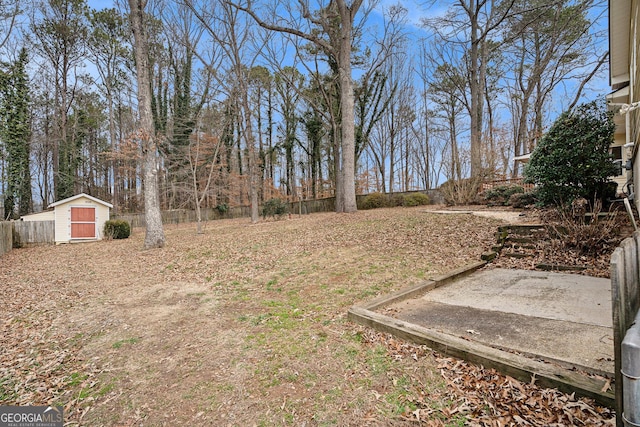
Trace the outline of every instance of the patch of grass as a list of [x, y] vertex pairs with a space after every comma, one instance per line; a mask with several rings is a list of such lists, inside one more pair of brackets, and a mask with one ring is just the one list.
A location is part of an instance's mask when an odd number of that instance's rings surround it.
[[198, 292], [194, 293], [187, 293], [186, 295], [187, 297], [191, 297], [198, 298], [198, 299], [206, 295], [206, 293], [204, 292]]
[[391, 360], [385, 347], [381, 345], [376, 345], [376, 346], [366, 351], [367, 364], [369, 365], [371, 372], [375, 375], [385, 374], [390, 370], [391, 366]]
[[249, 290], [245, 289], [238, 289], [236, 293], [233, 298], [236, 301], [240, 301], [244, 302], [245, 301], [249, 301], [251, 298], [251, 294]]
[[[288, 308], [281, 308], [283, 309], [271, 311], [269, 314], [262, 314], [252, 319], [251, 323], [255, 326], [262, 324], [268, 325], [275, 330], [286, 329], [293, 329], [298, 323], [296, 320], [302, 315], [299, 309], [292, 310]], [[282, 306], [273, 306], [277, 308]]]
[[393, 380], [394, 388], [391, 392], [386, 394], [385, 399], [391, 406], [394, 414], [401, 414], [405, 412], [412, 412], [417, 409], [417, 405], [412, 401], [409, 387], [411, 380], [405, 376], [401, 376], [400, 378]]
[[279, 287], [274, 289], [274, 286], [277, 285], [278, 281], [278, 280], [274, 278], [268, 281], [265, 286], [267, 290], [272, 291], [272, 290], [276, 290], [277, 292], [281, 292], [283, 288]]
[[261, 303], [267, 307], [281, 307], [285, 304], [284, 303], [280, 301], [270, 300], [266, 300], [268, 301], [264, 301]]
[[123, 345], [127, 344], [131, 344], [131, 345], [135, 344], [140, 341], [139, 340], [138, 338], [130, 338], [126, 339], [120, 340], [112, 344], [112, 348], [117, 349], [121, 348]]
[[459, 415], [455, 415], [452, 419], [447, 420], [445, 423], [445, 427], [463, 427], [468, 424], [467, 423], [467, 419], [465, 416], [461, 415], [457, 414]]
[[293, 424], [295, 420], [295, 418], [293, 414], [291, 413], [285, 413], [284, 418], [285, 422], [288, 424]]
[[348, 334], [347, 337], [348, 338], [353, 341], [358, 343], [362, 343], [364, 340], [363, 333], [362, 331], [358, 331], [358, 332], [352, 334]]
[[14, 385], [14, 381], [8, 377], [0, 378], [0, 402], [11, 402], [16, 400], [18, 396], [15, 390]]
[[334, 388], [326, 391], [321, 397], [321, 399], [327, 402], [335, 402], [343, 396], [343, 392], [341, 388], [339, 386], [338, 388]]
[[88, 374], [83, 374], [76, 372], [74, 372], [68, 377], [67, 384], [69, 387], [73, 387], [79, 385], [83, 382], [88, 378]]
[[91, 396], [92, 394], [91, 389], [87, 387], [88, 388], [82, 388], [78, 394], [77, 400], [84, 400]]
[[115, 386], [115, 382], [111, 382], [101, 387], [96, 394], [97, 397], [102, 397], [106, 395], [111, 392], [114, 388]]
[[248, 334], [247, 339], [253, 342], [259, 347], [266, 347], [269, 343], [270, 342], [269, 338], [271, 338], [264, 333], [260, 333], [258, 334], [253, 335], [249, 335]]

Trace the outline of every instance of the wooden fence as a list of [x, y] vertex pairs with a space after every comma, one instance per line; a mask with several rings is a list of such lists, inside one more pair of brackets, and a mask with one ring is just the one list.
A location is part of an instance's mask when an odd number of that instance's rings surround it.
[[633, 236], [626, 239], [616, 248], [611, 257], [611, 279], [614, 341], [615, 375], [615, 386], [617, 425], [622, 426], [622, 414], [624, 413], [623, 398], [625, 392], [623, 388], [622, 361], [621, 353], [623, 340], [627, 331], [634, 321], [640, 307], [640, 267], [639, 262], [640, 232], [636, 232]]
[[54, 243], [55, 221], [0, 221], [0, 255], [10, 251], [12, 248], [16, 248], [31, 244]]
[[502, 186], [519, 186], [523, 188], [525, 192], [531, 191], [535, 188], [534, 184], [524, 183], [524, 178], [513, 178], [511, 179], [503, 179], [487, 181], [484, 181], [481, 186], [480, 191], [481, 193], [494, 188]]
[[13, 244], [13, 240], [12, 223], [9, 221], [0, 221], [0, 256], [5, 253], [11, 251]]
[[[201, 209], [201, 215], [202, 221], [207, 221], [227, 218], [250, 217], [250, 207], [241, 206], [229, 208], [226, 212], [222, 213], [214, 208]], [[175, 224], [196, 222], [197, 218], [195, 210], [180, 209], [161, 211], [162, 220], [163, 224]], [[114, 215], [111, 219], [125, 220], [133, 227], [145, 227], [145, 213], [132, 213], [127, 214]]]
[[51, 220], [52, 221], [13, 221], [13, 247], [21, 247], [28, 244], [43, 243], [54, 243], [55, 239], [55, 221]]
[[[0, 256], [14, 247], [20, 247], [28, 244], [43, 243], [55, 243], [55, 221], [0, 221]], [[335, 208], [335, 197], [314, 200], [303, 200], [289, 203], [289, 213], [294, 214], [306, 214], [324, 212], [333, 212]], [[230, 207], [226, 212], [221, 212], [215, 208], [201, 209], [201, 216], [203, 221], [209, 221], [218, 219], [250, 217], [250, 206]], [[161, 212], [163, 224], [175, 224], [197, 222], [195, 210], [178, 209]], [[126, 220], [133, 227], [145, 227], [144, 213], [125, 214], [115, 215], [111, 218]], [[404, 193], [394, 193], [394, 195], [402, 195], [420, 192], [428, 195], [433, 203], [439, 204], [444, 202], [438, 190], [427, 190]], [[358, 206], [361, 206], [367, 195], [360, 195], [356, 197]]]
[[[289, 212], [292, 214], [306, 214], [324, 212], [333, 212], [335, 209], [335, 197], [319, 199], [295, 201], [289, 203]], [[215, 208], [211, 208], [201, 209], [201, 213], [202, 221], [206, 221], [229, 218], [241, 218], [250, 216], [250, 206], [240, 206], [236, 207], [230, 207], [226, 212], [222, 213]], [[197, 221], [195, 210], [179, 209], [161, 212], [163, 224], [175, 224], [195, 222]], [[133, 227], [145, 227], [144, 213], [132, 213], [115, 215], [111, 219], [118, 219], [127, 221]], [[429, 190], [404, 193], [394, 193], [398, 195], [410, 194], [419, 192], [427, 194], [433, 203], [443, 203], [442, 195], [436, 190]], [[367, 195], [358, 195], [356, 198], [358, 206], [361, 206], [362, 202]]]

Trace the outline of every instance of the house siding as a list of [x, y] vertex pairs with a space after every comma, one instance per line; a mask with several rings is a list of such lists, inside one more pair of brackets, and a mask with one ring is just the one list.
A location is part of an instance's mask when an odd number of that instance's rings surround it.
[[[629, 40], [629, 73], [630, 79], [629, 84], [630, 94], [629, 104], [640, 101], [640, 36], [638, 33], [640, 30], [640, 0], [633, 0], [631, 8]], [[627, 136], [628, 142], [634, 142], [634, 170], [633, 168], [635, 201], [636, 206], [640, 211], [640, 196], [638, 192], [640, 189], [640, 159], [638, 158], [640, 146], [640, 109], [636, 109], [628, 113], [630, 122], [629, 130], [631, 134]]]

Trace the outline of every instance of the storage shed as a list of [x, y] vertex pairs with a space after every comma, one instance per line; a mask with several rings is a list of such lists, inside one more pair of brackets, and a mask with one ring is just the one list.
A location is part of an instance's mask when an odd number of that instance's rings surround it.
[[20, 220], [25, 222], [48, 221], [55, 221], [55, 214], [53, 210], [48, 210], [39, 213], [27, 214], [20, 217]]
[[105, 221], [109, 220], [110, 209], [114, 205], [83, 193], [56, 202], [49, 205], [49, 208], [54, 208], [55, 230], [55, 244], [92, 240], [101, 240]]

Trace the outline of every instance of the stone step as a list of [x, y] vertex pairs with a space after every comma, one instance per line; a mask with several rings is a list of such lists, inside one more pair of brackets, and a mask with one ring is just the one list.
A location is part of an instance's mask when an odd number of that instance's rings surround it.
[[530, 258], [534, 257], [534, 254], [527, 253], [513, 252], [504, 252], [500, 254], [503, 256], [514, 258], [521, 258], [519, 259], [526, 258]]
[[517, 243], [505, 242], [505, 244], [502, 248], [523, 249], [535, 249], [538, 247], [534, 244], [529, 244]]
[[540, 270], [549, 271], [582, 271], [587, 269], [587, 266], [573, 265], [574, 266], [555, 264], [544, 263], [536, 264], [535, 268]]
[[505, 239], [505, 243], [517, 243], [526, 244], [533, 243], [539, 240], [533, 237], [512, 237], [510, 236]]

